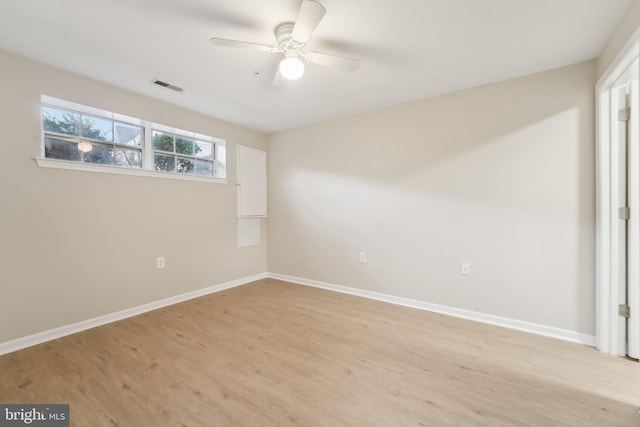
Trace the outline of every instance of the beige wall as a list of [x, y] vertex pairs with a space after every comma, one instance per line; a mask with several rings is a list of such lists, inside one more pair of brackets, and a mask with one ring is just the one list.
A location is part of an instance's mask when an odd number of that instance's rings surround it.
[[[0, 171], [0, 342], [34, 333], [266, 271], [266, 245], [250, 248], [237, 248], [235, 166], [236, 144], [266, 149], [266, 136], [255, 132], [0, 51], [0, 120], [2, 127], [3, 166]], [[204, 134], [226, 139], [229, 183], [225, 185], [39, 168], [33, 159], [40, 153], [40, 94], [47, 95]], [[154, 260], [158, 256], [166, 256], [166, 269], [157, 271]]]
[[[539, 74], [269, 135], [269, 271], [283, 274], [436, 303], [594, 335], [594, 88], [597, 63], [593, 61]], [[472, 264], [472, 276], [462, 277], [458, 271], [461, 260]], [[358, 251], [367, 251], [368, 263], [359, 263]]]
[[605, 46], [599, 57], [597, 66], [598, 76], [602, 75], [613, 61], [637, 28], [640, 26], [640, 0], [632, 0], [630, 7], [621, 21], [618, 25]]

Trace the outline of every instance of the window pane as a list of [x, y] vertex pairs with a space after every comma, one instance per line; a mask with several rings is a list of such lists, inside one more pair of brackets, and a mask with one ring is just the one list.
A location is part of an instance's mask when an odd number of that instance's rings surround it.
[[116, 148], [115, 153], [115, 165], [117, 166], [129, 168], [142, 168], [142, 155], [141, 151], [137, 150], [125, 150]]
[[82, 136], [86, 138], [90, 138], [95, 140], [111, 142], [113, 141], [113, 121], [108, 119], [85, 115], [82, 116]]
[[142, 146], [143, 135], [142, 128], [137, 126], [127, 124], [118, 122], [114, 122], [115, 132], [115, 142], [119, 144], [134, 146]]
[[81, 161], [81, 153], [78, 149], [76, 143], [72, 142], [55, 139], [47, 137], [45, 140], [45, 157], [48, 158], [65, 160], [76, 161]]
[[113, 147], [107, 147], [95, 144], [93, 144], [93, 148], [90, 152], [84, 153], [84, 160], [86, 163], [90, 163], [106, 165], [113, 165]]
[[153, 147], [155, 150], [159, 150], [171, 152], [174, 152], [174, 141], [173, 136], [159, 132], [153, 131]]
[[154, 169], [158, 171], [162, 171], [175, 172], [175, 159], [173, 156], [169, 156], [158, 154], [154, 154]]
[[175, 141], [176, 143], [176, 153], [183, 154], [191, 156], [193, 155], [194, 145], [194, 141], [192, 140], [180, 137], [176, 137]]
[[78, 136], [80, 135], [80, 114], [71, 112], [69, 111], [46, 106], [43, 106], [42, 111], [43, 129], [46, 131]]
[[200, 160], [196, 160], [196, 175], [209, 176], [213, 176], [213, 162], [206, 161]]
[[177, 161], [177, 165], [176, 170], [178, 173], [182, 173], [193, 174], [195, 165], [194, 164], [194, 159], [178, 158]]
[[213, 160], [213, 144], [205, 142], [197, 141], [195, 147], [195, 156], [198, 158]]

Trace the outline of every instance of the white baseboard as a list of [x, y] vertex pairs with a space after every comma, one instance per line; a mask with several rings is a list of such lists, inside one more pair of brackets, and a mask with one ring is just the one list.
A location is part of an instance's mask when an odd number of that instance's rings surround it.
[[545, 336], [594, 347], [596, 342], [595, 336], [562, 329], [513, 319], [492, 315], [411, 299], [327, 283], [280, 274], [274, 273], [268, 273], [268, 277], [289, 282], [367, 298], [390, 303], [452, 316], [526, 332]]
[[245, 284], [268, 277], [267, 273], [260, 274], [239, 279], [156, 301], [116, 312], [68, 325], [30, 335], [5, 342], [0, 343], [0, 355], [9, 353], [75, 333], [131, 317], [164, 307], [206, 295], [218, 292]]
[[275, 279], [376, 300], [394, 304], [438, 313], [508, 328], [550, 337], [594, 347], [596, 342], [595, 336], [557, 328], [497, 316], [400, 297], [338, 285], [274, 273], [262, 273], [160, 300], [83, 321], [0, 343], [0, 355], [9, 353], [99, 326], [131, 317], [202, 296], [218, 292], [269, 277]]

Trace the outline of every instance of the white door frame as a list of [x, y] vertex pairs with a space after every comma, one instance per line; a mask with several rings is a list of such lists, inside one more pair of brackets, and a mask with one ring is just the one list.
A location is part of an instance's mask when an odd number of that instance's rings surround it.
[[[640, 55], [640, 28], [632, 36], [616, 59], [609, 67], [598, 81], [596, 87], [596, 124], [597, 128], [596, 173], [597, 180], [596, 187], [596, 346], [600, 351], [615, 355], [624, 356], [624, 349], [619, 345], [623, 341], [620, 330], [620, 318], [617, 308], [622, 296], [619, 286], [621, 273], [619, 267], [621, 262], [620, 235], [623, 224], [618, 217], [619, 199], [617, 191], [620, 174], [619, 154], [616, 142], [618, 137], [617, 104], [613, 105], [616, 99], [615, 88], [632, 67], [639, 67]], [[640, 114], [639, 110], [631, 113]]]

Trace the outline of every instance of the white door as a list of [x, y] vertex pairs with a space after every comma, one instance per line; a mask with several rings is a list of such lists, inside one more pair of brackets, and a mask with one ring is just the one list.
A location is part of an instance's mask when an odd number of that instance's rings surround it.
[[619, 330], [618, 353], [634, 358], [640, 358], [640, 194], [640, 150], [638, 144], [639, 139], [638, 80], [627, 75], [624, 83], [613, 91], [612, 105], [619, 107], [613, 110], [617, 129], [613, 129], [617, 146], [618, 181], [617, 190], [613, 195], [619, 208], [619, 216], [617, 225], [619, 262], [618, 269], [618, 305], [619, 309], [618, 326]]
[[628, 197], [627, 202], [630, 209], [630, 217], [627, 223], [627, 267], [626, 304], [629, 308], [629, 316], [626, 320], [627, 326], [627, 355], [636, 359], [640, 359], [640, 144], [640, 135], [639, 130], [640, 114], [639, 81], [635, 79], [629, 83], [627, 96], [630, 112], [627, 128], [627, 152], [628, 156], [627, 163], [627, 184]]
[[[599, 350], [614, 355], [640, 357], [640, 138], [640, 108], [638, 84], [640, 77], [640, 37], [636, 34], [628, 43], [624, 50], [597, 83], [597, 128], [596, 246], [596, 295], [597, 299], [596, 314], [596, 345]], [[629, 220], [619, 218], [619, 209], [629, 207]], [[629, 307], [629, 318], [619, 315], [620, 305]], [[620, 110], [627, 107], [629, 111], [619, 115]]]

